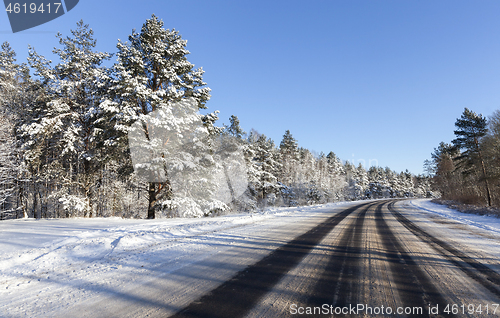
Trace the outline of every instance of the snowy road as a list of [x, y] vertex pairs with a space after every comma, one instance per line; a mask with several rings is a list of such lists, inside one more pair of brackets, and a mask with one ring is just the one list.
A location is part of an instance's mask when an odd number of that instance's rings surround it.
[[[248, 268], [181, 311], [173, 317], [277, 317], [304, 316], [339, 316], [394, 316], [427, 317], [431, 316], [456, 317], [468, 316], [475, 317], [500, 316], [500, 279], [498, 258], [471, 245], [457, 244], [447, 239], [450, 234], [460, 228], [459, 224], [446, 219], [424, 220], [415, 217], [421, 210], [413, 210], [402, 202], [388, 201], [379, 201], [359, 205], [342, 211], [303, 235], [288, 243], [260, 262]], [[470, 229], [462, 229], [470, 235]]]
[[2, 252], [0, 263], [0, 317], [295, 317], [312, 310], [317, 317], [337, 316], [341, 312], [358, 316], [410, 316], [421, 317], [434, 316], [435, 312], [444, 317], [500, 317], [500, 225], [499, 219], [462, 214], [422, 200], [392, 201], [388, 200], [269, 210], [264, 213], [207, 219], [171, 220], [61, 220], [0, 222], [0, 245]]

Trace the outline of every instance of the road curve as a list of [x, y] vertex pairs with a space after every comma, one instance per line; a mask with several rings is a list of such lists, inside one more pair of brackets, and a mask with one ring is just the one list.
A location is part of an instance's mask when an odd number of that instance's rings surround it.
[[175, 313], [172, 317], [374, 317], [500, 317], [500, 275], [497, 268], [483, 257], [480, 251], [470, 251], [448, 241], [448, 237], [440, 237], [438, 225], [415, 218], [416, 213], [397, 205], [395, 200], [363, 202], [335, 214], [323, 222], [276, 249], [256, 263], [240, 271], [228, 280]]

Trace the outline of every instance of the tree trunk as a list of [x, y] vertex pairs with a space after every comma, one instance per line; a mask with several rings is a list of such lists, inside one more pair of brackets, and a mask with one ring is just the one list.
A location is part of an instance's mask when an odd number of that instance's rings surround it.
[[475, 142], [480, 161], [484, 179], [485, 183], [487, 198], [488, 206], [491, 207], [491, 197], [487, 175], [483, 157], [482, 154], [482, 153], [479, 147], [479, 142], [477, 138], [476, 137]]
[[34, 181], [33, 188], [33, 205], [32, 210], [33, 218], [38, 219], [37, 212], [37, 208], [38, 202], [37, 197], [38, 191], [37, 186], [38, 186]]
[[155, 219], [155, 214], [156, 194], [156, 183], [150, 182], [149, 181], [148, 194], [148, 212], [147, 219]]
[[489, 186], [484, 162], [481, 155], [481, 163], [483, 174], [484, 179], [485, 183], [487, 197], [488, 205], [490, 208], [492, 204], [491, 201], [491, 196]]
[[223, 165], [225, 178], [226, 180], [227, 185], [230, 192], [231, 198], [231, 202], [236, 202], [236, 199], [234, 190], [232, 186], [231, 181], [229, 177], [229, 173], [228, 173], [226, 165]]

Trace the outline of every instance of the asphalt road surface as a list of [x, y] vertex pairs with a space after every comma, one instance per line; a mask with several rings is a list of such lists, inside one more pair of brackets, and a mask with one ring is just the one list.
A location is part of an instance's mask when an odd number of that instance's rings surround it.
[[265, 255], [258, 261], [240, 270], [231, 277], [181, 308], [171, 317], [500, 317], [500, 278], [498, 260], [487, 257], [473, 247], [457, 246], [443, 234], [453, 231], [453, 226], [440, 219], [435, 222], [416, 218], [414, 212], [407, 211], [393, 200], [360, 203], [339, 211], [333, 211], [331, 216], [310, 228], [305, 227], [293, 238]]

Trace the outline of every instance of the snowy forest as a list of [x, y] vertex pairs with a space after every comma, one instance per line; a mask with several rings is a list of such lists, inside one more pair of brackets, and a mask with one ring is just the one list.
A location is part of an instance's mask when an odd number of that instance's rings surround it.
[[469, 109], [465, 108], [460, 118], [456, 120], [454, 133], [456, 137], [451, 143], [441, 142], [432, 154], [432, 160], [426, 161], [424, 165], [429, 174], [433, 176], [433, 187], [442, 194], [442, 199], [457, 201], [461, 203], [479, 206], [500, 206], [500, 194], [498, 190], [500, 186], [500, 111], [496, 111], [488, 118]]
[[[57, 35], [60, 47], [53, 50], [57, 65], [30, 47], [27, 63], [17, 63], [15, 52], [6, 41], [2, 45], [0, 55], [0, 220], [15, 218], [122, 217], [126, 218], [195, 217], [220, 215], [235, 211], [254, 211], [270, 206], [294, 206], [340, 201], [379, 198], [432, 197], [430, 175], [416, 176], [407, 171], [398, 173], [389, 169], [340, 160], [334, 152], [316, 154], [300, 146], [288, 129], [279, 144], [257, 131], [243, 132], [237, 116], [232, 115], [226, 125], [216, 126], [218, 111], [202, 115], [199, 111], [207, 108], [211, 90], [203, 80], [204, 71], [188, 61], [187, 43], [176, 30], [165, 29], [161, 20], [154, 15], [144, 23], [140, 32], [133, 31], [126, 42], [118, 41], [116, 53], [97, 52], [92, 29], [81, 20], [69, 36]], [[446, 195], [446, 189], [453, 189], [459, 178], [453, 167], [452, 154], [444, 143], [435, 154], [433, 172], [441, 181], [439, 189]], [[482, 177], [474, 175], [469, 177], [467, 190], [471, 195], [484, 196], [482, 187], [473, 183]], [[158, 141], [164, 149], [156, 153], [153, 145], [156, 141], [153, 126], [169, 132], [169, 137]], [[156, 154], [149, 164], [134, 157], [134, 149]], [[141, 137], [134, 145], [129, 141], [135, 128]], [[152, 166], [163, 171], [151, 178]]]

